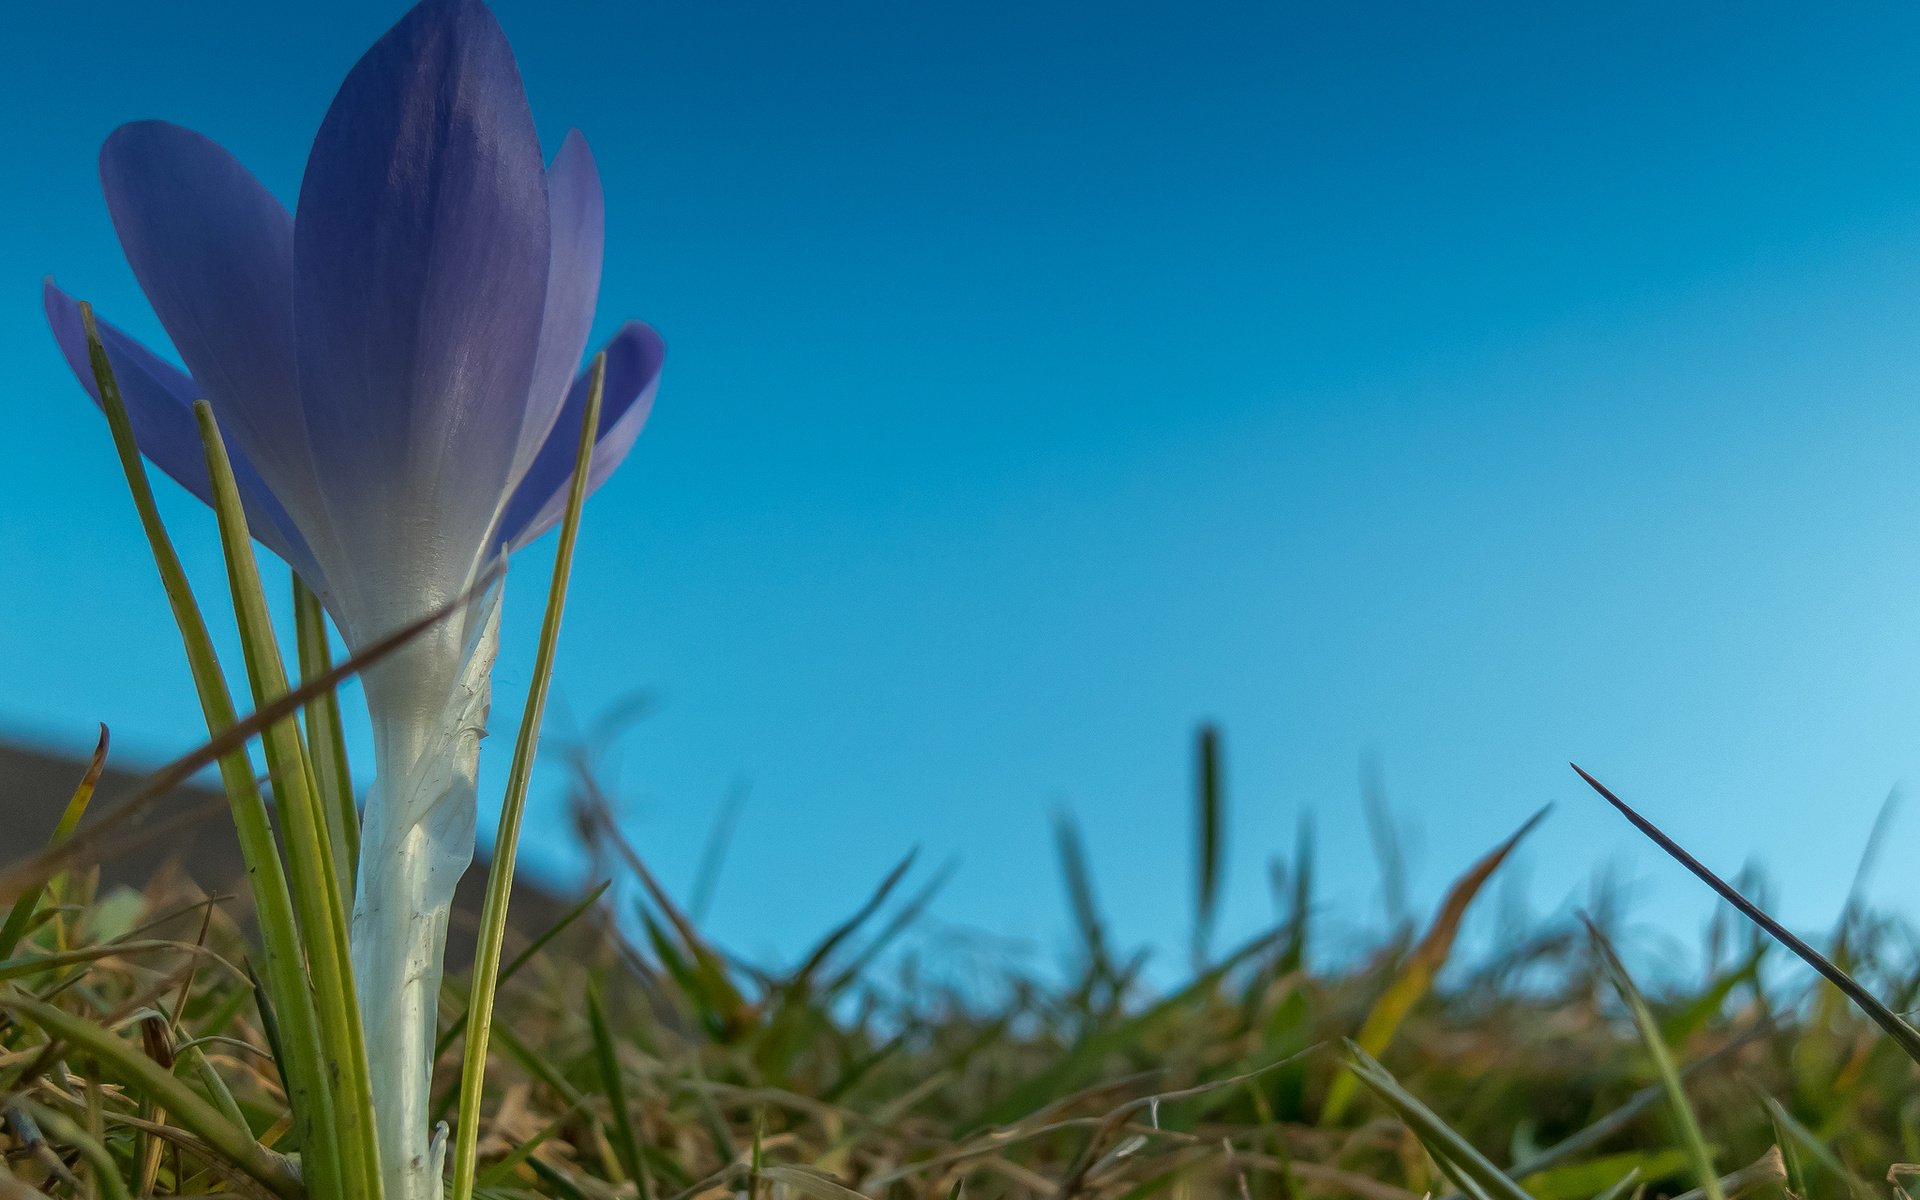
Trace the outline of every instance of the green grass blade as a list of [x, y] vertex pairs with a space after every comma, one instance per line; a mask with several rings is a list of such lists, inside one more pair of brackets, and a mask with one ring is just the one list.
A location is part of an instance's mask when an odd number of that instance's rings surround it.
[[[1416, 1004], [1429, 992], [1436, 976], [1447, 961], [1466, 912], [1489, 879], [1527, 835], [1544, 818], [1548, 809], [1541, 809], [1504, 842], [1480, 860], [1453, 884], [1427, 932], [1406, 958], [1391, 983], [1369, 1011], [1353, 1040], [1370, 1057], [1382, 1054]], [[1338, 1122], [1354, 1095], [1355, 1075], [1341, 1075], [1330, 1086], [1320, 1117], [1320, 1124], [1327, 1126]]]
[[291, 1200], [301, 1200], [307, 1192], [285, 1159], [259, 1145], [243, 1127], [235, 1128], [220, 1112], [191, 1089], [145, 1055], [101, 1026], [48, 1004], [15, 995], [0, 998], [0, 1008], [5, 1008], [51, 1037], [83, 1051], [98, 1060], [138, 1094], [165, 1108], [179, 1124], [205, 1141], [234, 1165], [278, 1196]]
[[1889, 1035], [1911, 1059], [1920, 1064], [1920, 1032], [1817, 950], [1790, 931], [1732, 887], [1578, 765], [1570, 764], [1581, 778], [1652, 841], [1765, 932], [1786, 947], [1833, 984]]
[[[496, 993], [558, 936], [594, 907], [611, 886], [612, 880], [607, 880], [598, 885], [537, 937], [499, 971], [495, 988]], [[467, 1026], [469, 1013], [463, 1012], [452, 1021], [437, 1041], [434, 1057], [436, 1061], [449, 1050]]]
[[[307, 739], [313, 771], [327, 824], [343, 900], [350, 912], [357, 877], [360, 828], [336, 691], [329, 689], [316, 693], [305, 708]], [[296, 573], [292, 578], [298, 657], [303, 684], [325, 676], [333, 666], [327, 632], [327, 618], [318, 598]]]
[[1589, 923], [1587, 928], [1606, 974], [1630, 1011], [1635, 1025], [1653, 1062], [1668, 1099], [1685, 1148], [1691, 1157], [1700, 1188], [1708, 1200], [1725, 1200], [1712, 1154], [1684, 1088], [1678, 1067], [1662, 1035], [1659, 1022], [1610, 944], [1598, 927]]
[[1106, 941], [1104, 925], [1077, 823], [1069, 811], [1063, 808], [1056, 812], [1054, 821], [1056, 846], [1071, 910], [1087, 961], [1087, 969], [1093, 979], [1102, 980], [1111, 977], [1111, 963]]
[[1638, 1186], [1642, 1175], [1640, 1168], [1636, 1167], [1629, 1171], [1618, 1181], [1596, 1196], [1594, 1200], [1626, 1200]]
[[603, 1090], [611, 1111], [615, 1150], [625, 1171], [636, 1185], [641, 1200], [648, 1200], [651, 1190], [639, 1139], [633, 1125], [629, 1103], [613, 1037], [598, 988], [590, 985], [587, 993], [588, 1011], [596, 1062]]
[[1220, 735], [1217, 726], [1206, 724], [1199, 729], [1196, 740], [1195, 816], [1196, 820], [1195, 923], [1193, 934], [1193, 957], [1196, 971], [1204, 968], [1209, 956], [1209, 948], [1220, 892], [1224, 846], [1224, 807]]
[[1352, 1041], [1347, 1041], [1350, 1071], [1395, 1112], [1437, 1156], [1445, 1158], [1482, 1190], [1497, 1200], [1534, 1200], [1531, 1196], [1501, 1171], [1471, 1144], [1409, 1092], [1379, 1063]]
[[[348, 927], [339, 871], [297, 723], [291, 716], [262, 732], [277, 807], [282, 816], [287, 857], [316, 1011], [318, 1046], [334, 1089], [338, 1133], [337, 1160], [343, 1186], [369, 1196], [378, 1195], [380, 1174], [373, 1118], [374, 1099], [348, 947]], [[204, 399], [194, 405], [211, 476], [214, 504], [227, 563], [231, 593], [256, 708], [283, 698], [291, 689], [260, 580], [238, 486], [210, 405]]]
[[490, 866], [468, 1008], [468, 1049], [463, 1066], [454, 1161], [453, 1200], [471, 1200], [476, 1173], [478, 1129], [488, 1041], [505, 938], [506, 919], [526, 795], [548, 694], [594, 444], [598, 431], [606, 365], [603, 353], [593, 360], [587, 402], [531, 682], [517, 738]]
[[[263, 944], [262, 967], [268, 991], [283, 1021], [291, 1055], [283, 1064], [304, 1150], [316, 1178], [332, 1180], [337, 1163], [335, 1104], [330, 1080], [323, 1065], [314, 1004], [304, 980], [304, 953], [287, 882], [267, 813], [242, 743], [219, 756], [219, 766], [252, 888]], [[126, 410], [89, 304], [80, 305], [92, 369], [117, 453], [178, 628], [210, 735], [216, 739], [235, 724], [237, 715], [208, 630], [181, 563], [161, 520]]]
[[107, 1200], [132, 1200], [131, 1194], [115, 1160], [98, 1138], [61, 1113], [39, 1104], [28, 1104], [29, 1110], [51, 1139], [73, 1147], [90, 1168], [95, 1185]]
[[[59, 846], [71, 836], [88, 807], [104, 768], [110, 740], [107, 727], [103, 724], [88, 766], [57, 824], [49, 842], [50, 846]], [[30, 926], [39, 901], [45, 890], [43, 885], [24, 892], [15, 901], [4, 924], [0, 926], [0, 961], [9, 958]]]

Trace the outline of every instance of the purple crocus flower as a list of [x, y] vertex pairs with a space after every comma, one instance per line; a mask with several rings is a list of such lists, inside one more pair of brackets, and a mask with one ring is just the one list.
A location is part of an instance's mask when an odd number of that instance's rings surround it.
[[[191, 403], [206, 397], [226, 433], [253, 531], [315, 590], [354, 649], [458, 598], [502, 556], [554, 525], [563, 510], [588, 385], [579, 372], [599, 287], [604, 213], [600, 180], [584, 137], [570, 132], [548, 167], [504, 32], [480, 0], [423, 0], [351, 70], [315, 138], [293, 214], [213, 141], [162, 121], [127, 124], [108, 137], [99, 163], [107, 202], [125, 254], [187, 369], [181, 371], [105, 322], [99, 326], [140, 447], [151, 461], [205, 501], [211, 494]], [[477, 744], [485, 723], [498, 608], [491, 601], [376, 666], [365, 679], [376, 742], [376, 781], [366, 808], [352, 942], [374, 1076], [387, 1196], [396, 1200], [439, 1195], [425, 1124], [432, 1021], [452, 885], [472, 858]], [[589, 479], [597, 487], [625, 455], [647, 416], [664, 352], [648, 326], [629, 322], [608, 343], [603, 409]], [[44, 303], [57, 341], [83, 386], [98, 399], [76, 302], [49, 281]]]

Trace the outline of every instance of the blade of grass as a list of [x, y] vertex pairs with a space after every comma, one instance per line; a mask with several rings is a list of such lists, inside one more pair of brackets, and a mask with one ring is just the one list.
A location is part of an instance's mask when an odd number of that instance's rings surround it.
[[1204, 724], [1198, 731], [1196, 738], [1195, 784], [1196, 854], [1195, 880], [1196, 884], [1193, 960], [1196, 971], [1203, 970], [1209, 958], [1209, 948], [1219, 897], [1224, 839], [1223, 795], [1220, 733], [1216, 725]]
[[1599, 928], [1588, 921], [1586, 927], [1606, 974], [1628, 1008], [1665, 1091], [1684, 1147], [1691, 1158], [1705, 1200], [1725, 1200], [1712, 1154], [1684, 1088], [1677, 1066], [1661, 1032], [1659, 1021], [1632, 980], [1614, 949]]
[[[496, 993], [558, 936], [594, 907], [610, 888], [613, 881], [607, 880], [598, 885], [524, 948], [499, 972], [495, 988]], [[469, 1014], [462, 1011], [441, 1035], [435, 1049], [436, 1061], [450, 1049], [466, 1027]]]
[[[359, 816], [352, 785], [336, 691], [329, 689], [315, 694], [305, 707], [307, 741], [340, 883], [342, 899], [351, 908], [358, 867], [359, 841]], [[317, 596], [295, 573], [292, 578], [299, 667], [303, 684], [324, 676], [332, 666], [325, 613]]]
[[291, 1200], [302, 1200], [307, 1191], [286, 1160], [256, 1143], [245, 1129], [232, 1126], [221, 1113], [181, 1081], [103, 1027], [48, 1004], [15, 995], [0, 997], [0, 1007], [9, 1010], [52, 1038], [92, 1055], [137, 1093], [166, 1108], [181, 1125], [213, 1147], [237, 1167], [278, 1196]]
[[590, 984], [587, 993], [589, 1021], [594, 1044], [595, 1058], [605, 1096], [611, 1110], [616, 1151], [623, 1167], [636, 1186], [641, 1200], [649, 1200], [652, 1191], [638, 1136], [633, 1126], [629, 1103], [613, 1037], [598, 988]]
[[[284, 1022], [295, 1057], [283, 1063], [304, 1150], [313, 1157], [316, 1176], [325, 1179], [338, 1178], [337, 1114], [331, 1083], [323, 1065], [316, 1009], [303, 979], [304, 954], [287, 881], [251, 764], [238, 742], [218, 760], [252, 888], [263, 944], [262, 972]], [[130, 490], [181, 636], [210, 736], [217, 738], [236, 724], [237, 713], [208, 630], [184, 570], [161, 521], [125, 406], [89, 304], [80, 306], [96, 386]]]
[[[338, 1166], [345, 1185], [376, 1196], [381, 1176], [373, 1120], [374, 1098], [348, 948], [348, 925], [340, 874], [321, 801], [296, 721], [291, 716], [263, 730], [263, 741], [277, 807], [283, 818], [285, 847], [316, 1012], [319, 1047], [335, 1097], [338, 1121]], [[232, 466], [210, 404], [202, 399], [194, 405], [211, 477], [214, 505], [228, 567], [230, 589], [256, 708], [283, 698], [291, 690], [253, 553], [252, 542]]]
[[693, 883], [689, 892], [688, 912], [695, 924], [703, 923], [714, 895], [722, 866], [747, 795], [745, 782], [736, 782], [728, 791], [716, 816], [701, 854]]
[[108, 1200], [132, 1200], [132, 1195], [121, 1175], [114, 1158], [98, 1138], [64, 1115], [43, 1105], [29, 1103], [27, 1107], [51, 1141], [71, 1146], [90, 1169], [92, 1182]]
[[489, 1035], [504, 943], [508, 904], [528, 786], [551, 681], [558, 636], [599, 420], [606, 366], [604, 353], [593, 360], [583, 423], [528, 695], [517, 738], [495, 841], [481, 916], [480, 934], [467, 1009], [467, 1053], [463, 1064], [454, 1159], [453, 1200], [471, 1200], [476, 1173], [478, 1127]]
[[[1544, 807], [1527, 820], [1512, 836], [1485, 856], [1453, 884], [1423, 939], [1412, 950], [1392, 981], [1368, 1013], [1354, 1039], [1362, 1051], [1374, 1057], [1385, 1050], [1412, 1009], [1427, 994], [1449, 955], [1467, 910], [1490, 877], [1549, 810]], [[1353, 1098], [1357, 1076], [1349, 1074], [1338, 1076], [1330, 1086], [1320, 1116], [1320, 1125], [1329, 1126], [1338, 1122]]]
[[1070, 811], [1062, 807], [1054, 815], [1056, 847], [1071, 909], [1087, 961], [1087, 968], [1092, 978], [1103, 981], [1111, 976], [1111, 962], [1107, 947], [1104, 926], [1077, 824]]
[[1741, 894], [1577, 764], [1570, 764], [1583, 780], [1652, 841], [1765, 932], [1786, 947], [1834, 985], [1889, 1035], [1911, 1059], [1920, 1064], [1920, 1032], [1836, 965]]
[[[81, 780], [63, 812], [49, 841], [50, 846], [59, 846], [71, 836], [88, 807], [104, 768], [109, 745], [109, 729], [102, 723], [96, 746]], [[29, 928], [44, 888], [30, 889], [16, 899], [4, 925], [0, 925], [0, 961], [11, 957], [20, 940]]]
[[[91, 823], [61, 845], [0, 871], [0, 899], [16, 899], [24, 889], [39, 885], [68, 866], [81, 861], [99, 861], [151, 846], [159, 835], [155, 830], [133, 828], [141, 816], [158, 800], [177, 789], [208, 765], [224, 762], [263, 729], [290, 716], [315, 695], [357, 675], [485, 593], [499, 574], [490, 570], [466, 592], [439, 609], [389, 634], [330, 670], [325, 676], [307, 683], [210, 736], [209, 740], [150, 774], [132, 794], [105, 817]], [[201, 815], [195, 810], [172, 819], [164, 828], [191, 823]], [[250, 764], [245, 764], [248, 785], [254, 786]]]
[[1346, 1044], [1350, 1057], [1349, 1070], [1384, 1102], [1430, 1147], [1449, 1160], [1481, 1189], [1498, 1200], [1534, 1200], [1529, 1194], [1496, 1167], [1469, 1142], [1409, 1092], [1380, 1064], [1350, 1039]]

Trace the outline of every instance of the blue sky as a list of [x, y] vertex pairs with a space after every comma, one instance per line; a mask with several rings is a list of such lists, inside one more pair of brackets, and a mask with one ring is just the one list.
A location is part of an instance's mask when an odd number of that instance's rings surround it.
[[[1536, 906], [1558, 906], [1609, 864], [1635, 882], [1639, 915], [1669, 929], [1706, 910], [1696, 891], [1586, 794], [1564, 765], [1577, 758], [1717, 864], [1767, 863], [1788, 919], [1822, 925], [1836, 912], [1876, 806], [1920, 761], [1920, 22], [1912, 8], [1186, 4], [499, 2], [548, 145], [578, 124], [596, 147], [611, 205], [601, 328], [638, 315], [664, 332], [670, 359], [653, 421], [625, 469], [589, 506], [550, 729], [559, 737], [645, 688], [659, 703], [607, 759], [635, 841], [683, 891], [722, 797], [741, 780], [751, 789], [710, 924], [742, 950], [787, 956], [848, 911], [907, 848], [960, 864], [938, 916], [1054, 951], [1068, 935], [1047, 829], [1054, 805], [1079, 815], [1116, 936], [1181, 951], [1189, 908], [1188, 742], [1200, 719], [1226, 728], [1232, 825], [1223, 936], [1251, 934], [1270, 914], [1264, 867], [1309, 808], [1320, 824], [1323, 900], [1351, 924], [1382, 911], [1357, 799], [1361, 758], [1378, 755], [1423, 900], [1543, 802], [1559, 802], [1521, 867]], [[115, 245], [92, 167], [99, 140], [120, 120], [164, 116], [216, 137], [289, 201], [332, 89], [401, 7], [108, 3], [16, 13], [0, 61], [12, 186], [0, 190], [0, 336], [10, 367], [0, 481], [0, 730], [80, 748], [105, 719], [130, 760], [163, 758], [200, 732], [189, 683], [100, 421], [62, 367], [37, 311], [46, 272], [136, 333], [158, 335]], [[551, 546], [515, 563], [488, 772], [504, 773]], [[222, 587], [210, 517], [168, 484], [166, 512], [209, 599]], [[552, 769], [537, 788], [531, 860], [568, 871]]]

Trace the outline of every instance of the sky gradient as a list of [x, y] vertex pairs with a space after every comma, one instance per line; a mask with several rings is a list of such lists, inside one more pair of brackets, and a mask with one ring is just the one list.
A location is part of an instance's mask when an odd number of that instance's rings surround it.
[[[1378, 758], [1422, 903], [1543, 803], [1557, 802], [1519, 868], [1536, 908], [1560, 906], [1609, 865], [1635, 884], [1636, 915], [1671, 929], [1707, 910], [1701, 897], [1567, 771], [1576, 758], [1715, 864], [1765, 863], [1790, 922], [1831, 921], [1879, 802], [1920, 763], [1920, 12], [1909, 8], [1419, 5], [591, 2], [559, 6], [499, 0], [549, 154], [572, 124], [593, 142], [608, 193], [608, 250], [597, 337], [630, 316], [654, 323], [670, 348], [654, 418], [622, 472], [588, 506], [527, 853], [537, 870], [575, 870], [557, 814], [561, 741], [644, 690], [657, 704], [605, 754], [634, 841], [682, 892], [725, 794], [748, 795], [710, 923], [723, 942], [765, 957], [789, 957], [851, 909], [905, 851], [960, 864], [936, 915], [1055, 952], [1069, 931], [1047, 829], [1054, 807], [1077, 813], [1116, 936], [1182, 954], [1190, 904], [1189, 739], [1203, 718], [1224, 726], [1232, 823], [1222, 940], [1255, 933], [1272, 912], [1264, 865], [1314, 812], [1327, 908], [1351, 924], [1383, 911], [1357, 795], [1362, 758]], [[163, 344], [115, 243], [93, 169], [98, 143], [120, 121], [161, 116], [215, 137], [288, 202], [332, 90], [403, 7], [105, 3], [13, 13], [0, 64], [11, 185], [0, 196], [0, 337], [10, 368], [0, 473], [0, 731], [81, 749], [104, 719], [130, 762], [175, 754], [202, 732], [187, 673], [100, 418], [65, 371], [37, 309], [46, 273], [128, 330]], [[486, 775], [497, 797], [537, 629], [551, 537], [513, 566]], [[223, 591], [212, 517], [169, 483], [162, 503], [210, 609]], [[1877, 894], [1913, 906], [1892, 877]]]

